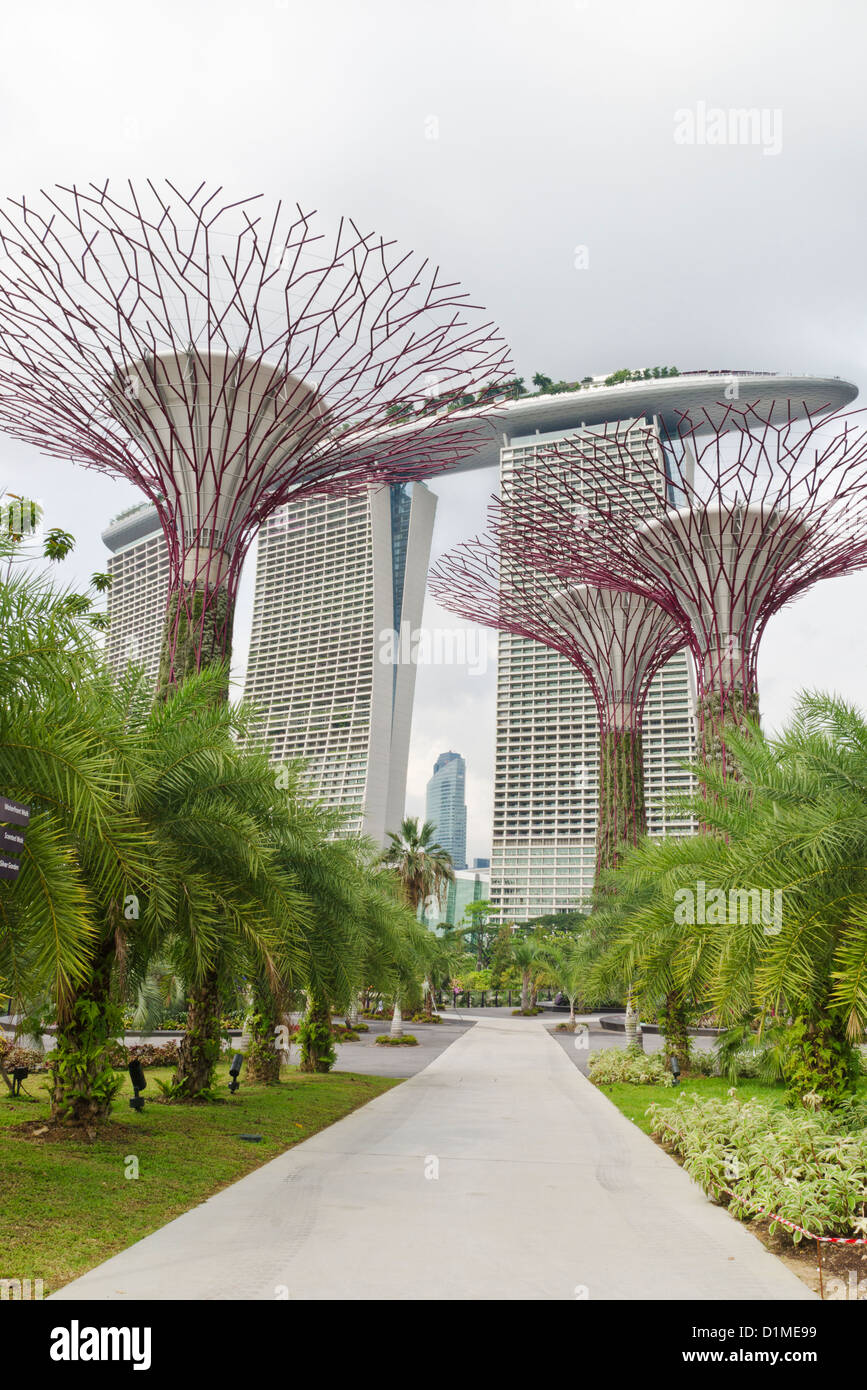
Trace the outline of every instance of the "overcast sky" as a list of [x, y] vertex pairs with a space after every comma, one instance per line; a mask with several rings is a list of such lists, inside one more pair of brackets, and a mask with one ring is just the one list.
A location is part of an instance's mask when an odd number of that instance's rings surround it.
[[[260, 192], [355, 220], [429, 256], [484, 304], [511, 344], [518, 372], [574, 379], [627, 366], [752, 368], [841, 375], [867, 392], [865, 212], [865, 8], [860, 0], [754, 0], [716, 5], [687, 0], [440, 0], [436, 3], [264, 0], [116, 4], [50, 2], [3, 9], [0, 194], [16, 196], [58, 182], [167, 176], [186, 184], [213, 179], [240, 196]], [[772, 621], [760, 660], [762, 707], [770, 727], [784, 720], [795, 692], [804, 685], [831, 688], [867, 705], [867, 579], [828, 582]], [[495, 669], [471, 678], [463, 668], [420, 667], [407, 810], [418, 813], [435, 755], [451, 746], [468, 758], [469, 855], [489, 853]], [[4, 446], [0, 483], [45, 499], [51, 524], [62, 524], [79, 538], [64, 576], [79, 583], [106, 562], [100, 534], [108, 518], [137, 499], [131, 486], [52, 461], [15, 444]], [[436, 553], [479, 528], [496, 477], [478, 473], [434, 482], [440, 500], [434, 548]], [[765, 113], [757, 143], [711, 144], [713, 112], [741, 108]], [[248, 641], [252, 566], [248, 563], [234, 641], [241, 659]], [[429, 602], [425, 621], [456, 625]]]

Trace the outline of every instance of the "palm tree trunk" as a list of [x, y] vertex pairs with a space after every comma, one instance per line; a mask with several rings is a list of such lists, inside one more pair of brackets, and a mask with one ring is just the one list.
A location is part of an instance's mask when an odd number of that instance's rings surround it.
[[221, 1019], [218, 972], [211, 969], [201, 981], [189, 991], [187, 1027], [179, 1047], [179, 1061], [171, 1083], [178, 1099], [201, 1099], [211, 1089], [220, 1055], [221, 1039]]
[[120, 1086], [110, 1059], [111, 1049], [122, 1026], [120, 1011], [110, 1003], [111, 971], [115, 956], [114, 934], [105, 936], [97, 948], [90, 979], [78, 989], [61, 1012], [57, 1030], [57, 1045], [53, 1055], [50, 1120], [74, 1129], [89, 1131], [109, 1117], [113, 1098]]
[[666, 1046], [665, 1051], [665, 1061], [668, 1066], [672, 1056], [676, 1057], [681, 1070], [687, 1070], [689, 1063], [689, 1039], [686, 1007], [675, 993], [671, 992], [665, 996], [663, 1015], [661, 1021]]
[[524, 1013], [529, 1009], [529, 991], [530, 973], [529, 968], [523, 968], [522, 975], [521, 1008]]
[[569, 1022], [573, 1029], [576, 1023], [575, 998], [571, 997], [569, 1002], [570, 1004], [570, 1011]]
[[402, 1016], [399, 995], [395, 996], [390, 1033], [391, 1037], [403, 1037]]
[[279, 1026], [278, 1011], [273, 1003], [269, 1006], [260, 998], [257, 1010], [250, 1020], [250, 1044], [247, 1051], [247, 1075], [249, 1080], [268, 1085], [278, 1084], [280, 1077], [281, 1056], [277, 1046], [277, 1031]]
[[299, 1041], [301, 1049], [300, 1071], [322, 1073], [329, 1072], [334, 1062], [335, 1056], [329, 1004], [327, 998], [312, 990], [308, 996], [308, 1008], [299, 1033]]
[[347, 1028], [352, 1029], [358, 1024], [359, 1014], [358, 995], [354, 994], [351, 1002], [345, 1016], [345, 1020]]
[[640, 1026], [640, 1016], [635, 1007], [634, 995], [630, 988], [627, 997], [627, 1004], [625, 1018], [625, 1038], [627, 1048], [633, 1048], [644, 1051], [643, 1037]]

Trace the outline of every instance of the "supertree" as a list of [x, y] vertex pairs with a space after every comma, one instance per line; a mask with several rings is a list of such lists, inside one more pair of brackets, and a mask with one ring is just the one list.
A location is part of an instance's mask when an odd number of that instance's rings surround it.
[[758, 716], [757, 653], [769, 617], [819, 580], [848, 573], [867, 564], [867, 440], [861, 411], [814, 417], [791, 402], [728, 407], [721, 420], [683, 417], [675, 427], [624, 421], [593, 432], [581, 432], [541, 453], [535, 478], [522, 477], [512, 485], [500, 506], [497, 523], [502, 535], [519, 538], [528, 561], [569, 581], [601, 585], [641, 596], [664, 610], [679, 627], [695, 658], [703, 755], [726, 768], [725, 723]]
[[639, 595], [581, 584], [564, 585], [551, 571], [538, 568], [524, 558], [530, 538], [515, 517], [506, 537], [489, 536], [465, 542], [440, 558], [431, 571], [429, 589], [443, 606], [471, 620], [547, 645], [565, 657], [587, 681], [595, 700], [599, 722], [600, 751], [596, 857], [597, 873], [616, 865], [618, 846], [635, 842], [647, 831], [641, 722], [648, 689], [655, 674], [686, 642], [681, 627], [656, 605]]
[[[343, 219], [329, 236], [316, 232], [315, 215], [299, 209], [259, 211], [257, 199], [230, 200], [202, 184], [186, 195], [174, 185], [148, 183], [115, 196], [108, 186], [58, 187], [0, 209], [0, 429], [54, 457], [78, 462], [135, 483], [156, 507], [168, 546], [170, 576], [158, 689], [164, 695], [190, 672], [229, 654], [237, 582], [249, 542], [265, 518], [284, 502], [323, 492], [347, 493], [425, 476], [456, 464], [488, 431], [507, 357], [502, 340], [476, 307], [426, 262]], [[176, 1079], [179, 1094], [204, 1094], [210, 1082], [219, 1039], [219, 958], [188, 983], [189, 1022]]]
[[33, 199], [9, 200], [0, 219], [0, 429], [52, 456], [76, 461], [135, 483], [157, 508], [170, 556], [169, 596], [158, 685], [163, 693], [190, 671], [228, 653], [238, 578], [251, 539], [267, 515], [287, 500], [411, 480], [452, 466], [480, 441], [507, 367], [503, 341], [474, 305], [425, 261], [342, 219], [330, 236], [316, 231], [315, 213], [260, 209], [255, 198], [230, 200], [202, 184], [186, 195], [171, 183], [150, 183], [114, 195], [107, 184], [56, 188]]

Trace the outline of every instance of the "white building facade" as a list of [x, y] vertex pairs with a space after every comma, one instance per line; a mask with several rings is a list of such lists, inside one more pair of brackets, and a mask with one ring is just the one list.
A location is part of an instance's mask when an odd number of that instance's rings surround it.
[[363, 832], [381, 846], [403, 818], [416, 666], [408, 656], [412, 645], [398, 640], [398, 633], [419, 629], [437, 498], [423, 483], [378, 488], [350, 498], [323, 496], [289, 504], [274, 513], [259, 532], [252, 633], [244, 696], [260, 711], [259, 729], [276, 763], [305, 758], [311, 782], [321, 800], [345, 814], [345, 832]]
[[168, 552], [156, 510], [150, 502], [143, 502], [113, 519], [102, 534], [102, 539], [111, 552], [105, 566], [113, 581], [108, 593], [105, 657], [110, 670], [119, 677], [129, 664], [141, 667], [149, 681], [155, 685], [159, 671], [160, 649], [168, 594], [169, 570]]

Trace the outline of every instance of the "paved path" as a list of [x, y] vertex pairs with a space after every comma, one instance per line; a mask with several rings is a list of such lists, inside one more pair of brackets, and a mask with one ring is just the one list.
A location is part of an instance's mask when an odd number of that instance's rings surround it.
[[480, 1021], [419, 1074], [233, 1185], [61, 1290], [57, 1299], [311, 1299], [807, 1299], [812, 1293], [724, 1211], [711, 1205], [682, 1170], [587, 1081], [538, 1022], [500, 1019]]

